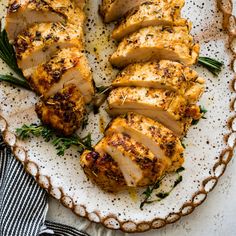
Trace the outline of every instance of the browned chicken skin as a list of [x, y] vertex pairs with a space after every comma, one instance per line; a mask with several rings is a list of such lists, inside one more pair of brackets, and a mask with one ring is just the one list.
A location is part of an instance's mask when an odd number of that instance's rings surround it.
[[118, 117], [112, 121], [107, 130], [103, 139], [94, 147], [94, 151], [85, 151], [80, 158], [80, 163], [88, 177], [106, 191], [110, 191], [114, 192], [122, 190], [128, 187], [143, 187], [154, 183], [166, 172], [174, 171], [180, 167], [184, 162], [183, 153], [184, 148], [183, 148], [179, 139], [169, 130], [157, 122], [143, 116], [134, 113], [130, 113], [125, 116]]
[[80, 126], [84, 118], [85, 112], [85, 105], [83, 97], [79, 90], [73, 85], [69, 85], [54, 95], [54, 96], [47, 98], [42, 98], [40, 102], [36, 106], [36, 112], [43, 123], [53, 128], [60, 134], [67, 136], [72, 135]]

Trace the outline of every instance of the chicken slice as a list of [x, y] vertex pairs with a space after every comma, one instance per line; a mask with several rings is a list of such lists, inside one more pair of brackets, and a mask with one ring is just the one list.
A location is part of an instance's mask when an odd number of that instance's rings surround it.
[[40, 24], [36, 24], [21, 34], [17, 36], [14, 44], [15, 48], [18, 65], [22, 70], [34, 67], [49, 60], [54, 53], [59, 49], [71, 47], [78, 47], [81, 51], [83, 48], [83, 31], [82, 27], [70, 24], [63, 25], [62, 23], [42, 23]]
[[54, 94], [62, 89], [68, 84], [74, 84], [78, 89], [84, 97], [85, 103], [89, 103], [91, 101], [94, 94], [94, 87], [92, 78], [92, 74], [85, 55], [77, 48], [64, 48], [55, 54], [52, 59], [45, 63], [40, 65], [32, 72], [31, 68], [22, 72], [29, 81], [31, 86], [39, 95], [43, 95], [45, 97], [53, 96]]
[[203, 78], [199, 77], [196, 71], [177, 62], [169, 61], [167, 60], [163, 60], [159, 62], [154, 61], [152, 62], [133, 64], [126, 67], [122, 72], [118, 74], [117, 78], [113, 81], [112, 86], [115, 87], [126, 87], [130, 86], [141, 87], [145, 87], [161, 89], [166, 89], [175, 91], [182, 95], [187, 99], [189, 103], [195, 103], [201, 96], [204, 91], [205, 87], [205, 82]]
[[86, 150], [83, 153], [80, 157], [80, 164], [88, 178], [102, 188], [103, 190], [111, 192], [117, 192], [123, 190], [127, 187], [125, 181], [124, 177], [119, 167], [117, 162], [106, 153], [102, 152], [102, 154], [99, 154], [98, 152]]
[[74, 6], [70, 0], [56, 0], [58, 1], [46, 0], [41, 1], [37, 0], [10, 0], [9, 4], [8, 11], [6, 18], [6, 30], [8, 34], [8, 37], [11, 41], [15, 39], [19, 33], [26, 29], [35, 23], [60, 22], [64, 24], [67, 22], [74, 24], [78, 26], [83, 26], [85, 19], [85, 15], [80, 8]]
[[104, 19], [105, 24], [106, 23], [117, 20], [123, 16], [130, 10], [135, 7], [139, 6], [142, 3], [148, 1], [142, 0], [130, 0], [126, 1], [122, 0], [102, 0], [102, 3], [100, 7], [100, 12]]
[[86, 2], [86, 0], [73, 0], [76, 6], [77, 6], [81, 9], [83, 10], [85, 6]]
[[169, 60], [181, 62], [187, 66], [190, 66], [197, 62], [199, 53], [199, 45], [193, 43], [193, 37], [189, 34], [189, 30], [187, 26], [183, 27], [178, 26], [178, 27], [149, 26], [141, 29], [137, 32], [132, 34], [121, 41], [116, 52], [111, 56], [110, 61], [114, 66], [119, 67], [124, 67], [130, 64], [140, 62], [146, 62], [152, 60]]
[[159, 158], [164, 166], [166, 171], [174, 171], [181, 167], [184, 161], [183, 154], [184, 149], [179, 138], [174, 135], [173, 132], [168, 129], [156, 121], [141, 115], [133, 113], [129, 113], [127, 114], [116, 118], [111, 122], [106, 130], [105, 135], [109, 136], [114, 133], [121, 133], [125, 134], [129, 136], [134, 140], [141, 143], [151, 151], [155, 156], [155, 157]]
[[140, 143], [137, 142], [128, 136], [120, 133], [114, 133], [110, 135], [103, 138], [95, 147], [95, 151], [99, 153], [106, 153], [114, 159], [121, 171], [124, 177], [127, 187], [140, 187], [150, 185], [156, 181], [160, 177], [164, 174], [165, 167], [159, 158], [155, 157], [153, 153], [147, 148]]
[[69, 85], [64, 88], [53, 96], [48, 98], [42, 98], [40, 102], [36, 106], [36, 112], [38, 116], [42, 123], [51, 127], [57, 131], [60, 134], [67, 136], [72, 135], [80, 126], [84, 118], [85, 114], [85, 105], [83, 97], [79, 90], [73, 85]]
[[184, 5], [184, 1], [177, 0], [170, 3], [166, 2], [167, 1], [146, 2], [142, 4], [138, 7], [129, 12], [129, 13], [114, 30], [112, 36], [116, 40], [120, 40], [126, 36], [144, 27], [151, 26], [160, 26], [158, 25], [167, 26], [182, 26], [187, 24], [187, 20], [180, 18], [181, 9]]
[[195, 105], [192, 106], [188, 113], [188, 117], [186, 114], [186, 111], [188, 107], [188, 102], [183, 96], [179, 95], [175, 92], [167, 90], [161, 89], [140, 88], [132, 87], [121, 87], [119, 88], [113, 89], [108, 97], [108, 113], [113, 116], [123, 114], [130, 112], [138, 113], [151, 118], [158, 121], [171, 130], [178, 136], [181, 136], [185, 134], [192, 121], [192, 118], [197, 119], [201, 118], [200, 110], [195, 109]]

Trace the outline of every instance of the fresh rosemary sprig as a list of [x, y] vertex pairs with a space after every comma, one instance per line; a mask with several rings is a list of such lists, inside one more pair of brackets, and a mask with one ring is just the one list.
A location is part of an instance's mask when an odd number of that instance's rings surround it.
[[224, 64], [224, 63], [218, 61], [214, 59], [207, 57], [199, 57], [198, 62], [198, 63], [202, 65], [206, 68], [216, 76], [218, 76], [221, 71]]
[[27, 81], [23, 79], [20, 79], [10, 75], [1, 75], [0, 73], [0, 81], [4, 81], [10, 83], [10, 84], [18, 86], [24, 88], [28, 90], [32, 90], [31, 89]]
[[153, 191], [159, 188], [160, 188], [161, 184], [162, 184], [162, 180], [166, 177], [165, 175], [155, 183], [152, 187], [148, 186], [146, 190], [143, 193], [145, 196], [144, 200], [142, 201], [140, 205], [140, 209], [142, 210], [145, 204], [150, 204], [156, 202], [158, 202], [166, 198], [173, 190], [178, 184], [182, 182], [183, 178], [182, 175], [180, 175], [181, 172], [185, 170], [185, 168], [184, 167], [180, 167], [176, 172], [177, 176], [177, 178], [173, 184], [173, 185], [169, 191], [167, 192], [160, 192], [155, 195], [157, 198], [153, 200], [149, 200], [153, 193]]
[[51, 129], [42, 125], [32, 124], [30, 125], [24, 125], [20, 128], [16, 129], [16, 131], [20, 138], [24, 140], [25, 139], [29, 138], [31, 135], [34, 136], [38, 137], [42, 136], [45, 141], [47, 142], [52, 141], [53, 146], [55, 147], [57, 151], [57, 155], [62, 156], [64, 155], [66, 150], [70, 148], [72, 146], [77, 146], [78, 148], [79, 153], [81, 153], [86, 149], [92, 150], [92, 145], [91, 134], [89, 134], [85, 137], [81, 138], [76, 135], [74, 135], [70, 137], [61, 137], [55, 134], [55, 132]]
[[19, 68], [17, 64], [17, 62], [14, 49], [12, 45], [10, 43], [7, 36], [6, 30], [4, 29], [5, 30], [1, 30], [0, 37], [0, 57], [15, 73], [23, 79], [24, 79], [24, 77], [21, 70]]
[[15, 73], [19, 76], [17, 77], [10, 75], [0, 75], [0, 81], [4, 81], [9, 83], [15, 85], [22, 87], [28, 90], [32, 90], [31, 89], [28, 83], [19, 67], [18, 67], [14, 49], [12, 45], [10, 43], [7, 36], [6, 30], [1, 30], [2, 26], [0, 22], [0, 57]]

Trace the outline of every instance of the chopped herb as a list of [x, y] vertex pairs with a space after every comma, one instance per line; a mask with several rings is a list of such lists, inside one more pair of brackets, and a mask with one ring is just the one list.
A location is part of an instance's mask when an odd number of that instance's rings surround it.
[[202, 119], [206, 119], [205, 115], [207, 112], [207, 110], [202, 106], [200, 106], [200, 112], [202, 115]]
[[161, 199], [163, 199], [167, 197], [168, 195], [169, 197], [169, 193], [167, 192], [165, 193], [161, 192], [155, 195], [157, 196], [157, 197]]
[[184, 141], [181, 141], [181, 145], [182, 145], [184, 149], [186, 149], [186, 145], [182, 142]]
[[224, 64], [223, 62], [220, 62], [214, 59], [207, 57], [199, 57], [198, 62], [198, 63], [202, 65], [206, 68], [216, 76], [218, 76], [221, 71]]
[[180, 173], [184, 171], [186, 169], [184, 167], [180, 167], [180, 168], [176, 170], [176, 173]]
[[197, 125], [198, 124], [200, 120], [193, 120], [191, 124], [193, 125]]
[[[205, 115], [207, 112], [207, 111], [204, 107], [200, 105], [199, 108], [200, 106], [200, 112], [202, 116], [201, 115], [201, 119], [207, 119], [205, 116]], [[199, 123], [200, 119], [198, 120], [193, 120], [191, 124], [193, 125], [197, 125]]]
[[88, 124], [88, 114], [87, 112], [83, 120], [82, 125], [82, 129], [85, 129]]
[[30, 138], [31, 134], [33, 136], [40, 137], [41, 135], [46, 142], [52, 141], [52, 143], [56, 149], [57, 151], [57, 155], [61, 156], [64, 155], [65, 151], [71, 147], [72, 146], [77, 146], [78, 148], [79, 153], [81, 153], [86, 149], [92, 150], [92, 145], [91, 134], [89, 134], [85, 137], [81, 138], [76, 135], [74, 135], [70, 137], [63, 137], [57, 136], [53, 130], [43, 125], [32, 124], [30, 125], [24, 125], [20, 128], [16, 129], [16, 131], [20, 138], [24, 140], [25, 139]]
[[180, 174], [178, 177], [178, 178], [174, 183], [173, 189], [174, 188], [178, 185], [178, 184], [182, 182], [183, 178]]

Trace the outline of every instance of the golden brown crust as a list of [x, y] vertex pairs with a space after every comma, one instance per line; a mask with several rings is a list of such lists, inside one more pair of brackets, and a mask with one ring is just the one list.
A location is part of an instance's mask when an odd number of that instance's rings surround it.
[[78, 129], [81, 124], [85, 114], [85, 106], [83, 98], [81, 94], [74, 85], [70, 85], [65, 88], [57, 93], [53, 96], [48, 98], [42, 98], [40, 102], [36, 106], [36, 112], [38, 116], [44, 124], [49, 126], [56, 130], [59, 133], [68, 136], [74, 133]]
[[120, 170], [117, 163], [107, 154], [106, 153], [101, 155], [98, 153], [94, 151], [90, 151], [86, 150], [81, 156], [80, 159], [80, 163], [85, 173], [89, 178], [91, 180], [104, 190], [106, 191], [113, 192], [124, 190], [126, 187], [125, 181], [123, 175]]

